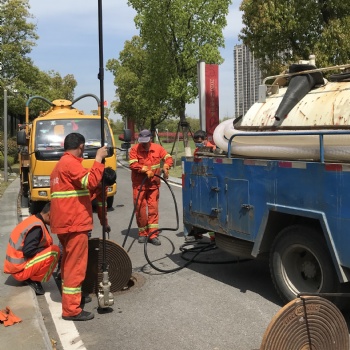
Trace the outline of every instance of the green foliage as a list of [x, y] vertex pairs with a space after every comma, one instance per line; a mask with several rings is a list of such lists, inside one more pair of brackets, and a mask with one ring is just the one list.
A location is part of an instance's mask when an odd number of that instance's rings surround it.
[[140, 37], [135, 37], [124, 45], [124, 50], [120, 55], [119, 60], [110, 60], [106, 67], [114, 73], [118, 100], [115, 104], [115, 111], [125, 118], [131, 119], [137, 122], [138, 126], [147, 126], [151, 125], [150, 118], [156, 125], [166, 118], [178, 116], [184, 120], [186, 103], [192, 103], [197, 96], [197, 62], [204, 59], [207, 63], [220, 64], [222, 60], [218, 49], [224, 46], [223, 29], [226, 25], [226, 17], [230, 0], [205, 1], [201, 0], [175, 0], [171, 1], [147, 0], [129, 0], [128, 4], [134, 8], [137, 12], [135, 19], [136, 26], [140, 29]]
[[315, 54], [317, 65], [321, 67], [329, 65], [344, 64], [348, 62], [350, 57], [350, 43], [347, 39], [350, 28], [350, 3], [342, 0], [323, 1], [312, 0], [308, 1], [296, 0], [243, 0], [240, 7], [243, 12], [243, 27], [240, 37], [243, 41], [254, 53], [255, 57], [261, 60], [263, 69], [267, 75], [279, 73], [284, 67], [301, 59], [308, 59], [310, 54]]
[[[15, 117], [21, 121], [19, 122], [24, 122], [26, 101], [31, 96], [42, 96], [51, 101], [55, 99], [65, 99], [72, 100], [74, 97], [74, 89], [77, 83], [73, 75], [69, 74], [62, 78], [56, 71], [42, 72], [33, 64], [32, 60], [27, 56], [31, 51], [38, 37], [35, 31], [36, 27], [35, 23], [32, 21], [33, 17], [29, 11], [30, 8], [28, 0], [12, 0], [8, 1], [0, 1], [0, 36], [1, 48], [0, 53], [1, 73], [0, 84], [2, 88], [8, 88], [8, 115]], [[49, 106], [41, 101], [35, 101], [30, 106], [30, 118], [32, 119], [38, 115], [41, 110], [46, 110]], [[15, 97], [10, 91], [15, 89], [19, 92]], [[1, 103], [0, 108], [3, 106], [3, 98], [1, 93], [0, 98]], [[0, 114], [2, 119], [3, 113]]]
[[[11, 157], [12, 161], [11, 165], [15, 162], [19, 161], [18, 160], [18, 149], [17, 142], [15, 138], [8, 138], [7, 143], [7, 151], [8, 157]], [[3, 156], [4, 148], [4, 136], [3, 132], [0, 132], [0, 155]]]
[[[15, 162], [13, 157], [8, 155], [7, 160], [8, 166], [12, 166]], [[3, 170], [4, 166], [4, 155], [3, 157], [2, 153], [0, 153], [0, 168], [2, 168]]]

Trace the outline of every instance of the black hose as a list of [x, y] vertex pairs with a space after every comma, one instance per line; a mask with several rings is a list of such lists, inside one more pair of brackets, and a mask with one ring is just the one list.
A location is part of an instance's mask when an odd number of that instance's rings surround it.
[[[167, 270], [162, 269], [154, 265], [148, 256], [147, 250], [147, 246], [148, 240], [150, 236], [157, 232], [168, 231], [177, 231], [179, 227], [179, 217], [177, 204], [175, 196], [173, 191], [171, 187], [168, 182], [164, 178], [160, 176], [155, 174], [154, 176], [159, 177], [167, 186], [172, 196], [174, 202], [176, 218], [176, 228], [159, 228], [149, 233], [146, 240], [144, 244], [144, 254], [147, 261], [150, 266], [159, 272], [166, 273], [170, 273], [178, 271], [186, 267], [192, 263], [215, 264], [223, 264], [243, 262], [251, 260], [252, 259], [237, 259], [228, 261], [220, 262], [211, 262], [196, 260], [195, 259], [201, 252], [212, 250], [217, 248], [214, 243], [198, 243], [200, 244], [190, 249], [184, 248], [189, 245], [193, 245], [193, 243], [188, 242], [184, 244], [180, 247], [180, 251], [182, 252], [181, 257], [187, 261], [184, 265], [179, 267]], [[134, 208], [132, 214], [127, 231], [122, 246], [124, 248], [127, 239], [129, 235], [132, 223], [137, 207], [138, 200], [143, 186], [147, 178], [146, 175], [140, 186], [138, 194], [134, 204]], [[188, 253], [194, 253], [194, 256], [190, 259], [185, 258], [184, 255]]]

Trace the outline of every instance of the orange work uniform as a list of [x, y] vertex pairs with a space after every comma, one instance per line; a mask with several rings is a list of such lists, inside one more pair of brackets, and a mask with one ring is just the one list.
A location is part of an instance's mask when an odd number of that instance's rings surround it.
[[[40, 282], [45, 282], [49, 280], [57, 264], [60, 253], [59, 246], [53, 245], [53, 241], [43, 221], [33, 214], [17, 225], [11, 233], [7, 247], [4, 265], [4, 273], [11, 274], [17, 281], [24, 281], [28, 279]], [[42, 250], [30, 258], [26, 258], [24, 255], [23, 250], [24, 243], [27, 236], [35, 228], [40, 228], [42, 232], [42, 236], [37, 248]]]
[[81, 300], [81, 287], [85, 277], [87, 265], [88, 253], [88, 232], [93, 229], [92, 208], [90, 198], [90, 191], [94, 191], [101, 181], [104, 168], [103, 164], [95, 161], [91, 169], [85, 169], [81, 164], [83, 159], [76, 157], [67, 151], [56, 165], [50, 176], [51, 198], [51, 205], [50, 224], [52, 233], [57, 234], [63, 248], [63, 255], [61, 265], [62, 289], [62, 316], [77, 316], [82, 310], [80, 306]]
[[[211, 142], [206, 140], [206, 141], [203, 142], [204, 147], [211, 148], [213, 150], [217, 149], [216, 148], [216, 145], [212, 144]], [[202, 148], [197, 147], [194, 151], [194, 157], [198, 156], [197, 155], [197, 152]]]
[[[155, 231], [159, 228], [159, 217], [158, 210], [159, 196], [160, 178], [155, 176], [144, 181], [146, 175], [140, 171], [145, 165], [155, 174], [159, 176], [161, 172], [161, 160], [170, 167], [173, 165], [173, 160], [170, 154], [161, 146], [151, 142], [148, 151], [140, 144], [135, 145], [130, 149], [129, 158], [129, 166], [132, 171], [131, 176], [133, 191], [133, 201], [137, 208], [135, 215], [139, 231], [139, 236], [148, 236], [152, 230]], [[158, 237], [158, 232], [156, 232], [149, 237], [151, 239]], [[143, 182], [143, 185], [141, 189], [140, 188]]]

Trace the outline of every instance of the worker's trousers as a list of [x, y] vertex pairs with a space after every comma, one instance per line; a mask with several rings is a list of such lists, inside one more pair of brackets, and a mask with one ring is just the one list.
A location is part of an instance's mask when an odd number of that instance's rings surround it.
[[82, 310], [80, 306], [81, 302], [81, 289], [86, 273], [88, 257], [88, 232], [77, 232], [75, 233], [59, 234], [57, 235], [63, 248], [63, 252], [61, 264], [62, 292], [62, 316], [77, 316]]
[[24, 281], [28, 279], [39, 282], [45, 282], [49, 280], [57, 264], [60, 255], [60, 251], [59, 247], [55, 245], [51, 245], [27, 261], [24, 270], [14, 274], [13, 275], [14, 278], [19, 281]]
[[135, 211], [136, 220], [139, 230], [139, 236], [146, 236], [153, 231], [157, 231], [149, 237], [151, 240], [159, 235], [158, 234], [159, 220], [158, 206], [159, 202], [159, 188], [150, 189], [142, 187], [141, 191], [139, 196], [139, 188], [134, 186], [133, 191], [133, 196], [134, 206], [136, 203], [136, 213]]

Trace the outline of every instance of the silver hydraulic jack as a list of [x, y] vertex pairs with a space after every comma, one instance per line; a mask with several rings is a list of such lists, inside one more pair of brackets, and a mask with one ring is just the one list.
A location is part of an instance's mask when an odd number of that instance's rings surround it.
[[109, 280], [108, 271], [103, 271], [103, 277], [101, 282], [100, 283], [100, 288], [98, 294], [98, 303], [100, 308], [107, 308], [113, 305], [114, 303], [114, 297], [112, 293], [110, 291], [111, 283]]

